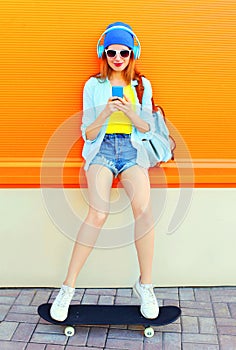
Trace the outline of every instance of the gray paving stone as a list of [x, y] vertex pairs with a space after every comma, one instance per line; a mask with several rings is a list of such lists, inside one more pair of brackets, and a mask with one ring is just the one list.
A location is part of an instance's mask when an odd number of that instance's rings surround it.
[[[141, 332], [128, 329], [109, 329], [108, 336], [108, 338], [126, 339], [138, 340], [142, 340], [143, 338], [143, 336]], [[140, 328], [143, 329], [143, 328], [144, 327]]]
[[153, 344], [147, 343], [143, 345], [143, 350], [162, 350], [163, 348], [162, 343], [158, 344]]
[[138, 299], [138, 298], [125, 297], [121, 296], [117, 296], [116, 298], [115, 296], [115, 304], [118, 305], [130, 305], [139, 304]]
[[139, 341], [133, 340], [124, 339], [108, 338], [106, 343], [106, 347], [112, 349], [118, 350], [120, 349], [125, 350], [129, 350], [133, 349], [138, 350], [143, 350], [143, 341]]
[[204, 302], [190, 301], [180, 301], [180, 307], [186, 308], [190, 308], [194, 309], [192, 308], [201, 309], [210, 309], [211, 311], [212, 307], [212, 304], [208, 302]]
[[234, 289], [227, 289], [227, 288], [223, 290], [211, 290], [211, 297], [213, 302], [224, 302], [228, 303], [232, 302], [236, 303], [236, 290]]
[[198, 343], [218, 345], [218, 340], [216, 335], [210, 334], [193, 334], [183, 333], [182, 335], [182, 339], [183, 343]]
[[3, 305], [11, 305], [15, 302], [16, 298], [17, 297], [7, 296], [0, 296], [0, 304]]
[[210, 292], [209, 289], [202, 289], [194, 288], [194, 292], [195, 298], [196, 301], [209, 302], [211, 302]]
[[217, 332], [215, 320], [214, 318], [203, 317], [199, 317], [199, 319], [200, 333], [207, 334], [217, 334]]
[[[105, 350], [103, 349], [110, 350], [106, 347], [107, 348], [90, 347], [86, 347], [88, 346], [84, 347], [83, 346], [81, 347], [82, 346], [77, 347], [71, 346], [66, 346], [66, 348], [64, 349], [69, 350], [85, 350], [83, 349], [90, 350]], [[119, 350], [118, 348], [117, 350]]]
[[46, 346], [46, 344], [29, 343], [28, 343], [27, 348], [26, 346], [26, 350], [45, 350]]
[[61, 334], [45, 333], [35, 333], [32, 335], [31, 342], [35, 343], [52, 344], [65, 345], [67, 341], [67, 337], [66, 336]]
[[230, 315], [234, 318], [236, 319], [236, 303], [229, 303], [228, 306], [230, 311]]
[[0, 322], [4, 320], [11, 307], [11, 305], [0, 305]]
[[193, 288], [180, 288], [179, 291], [179, 297], [181, 301], [195, 301], [195, 297]]
[[163, 350], [162, 333], [155, 333], [155, 335], [151, 338], [144, 338], [143, 346], [143, 350]]
[[130, 288], [118, 288], [117, 291], [116, 295], [118, 296], [125, 297], [131, 297], [132, 295], [132, 289]]
[[56, 298], [57, 295], [60, 289], [59, 288], [55, 288], [51, 290], [52, 294], [51, 292], [51, 298], [54, 298], [52, 299]]
[[43, 333], [54, 334], [52, 333], [57, 334], [62, 334], [63, 326], [50, 324], [38, 324], [35, 330], [36, 333]]
[[219, 334], [230, 335], [235, 335], [236, 337], [236, 327], [228, 326], [219, 326], [217, 327], [218, 331]]
[[160, 332], [169, 332], [180, 333], [181, 331], [181, 327], [180, 323], [174, 322], [175, 323], [171, 323], [163, 326], [156, 327], [152, 327], [156, 330]]
[[90, 328], [88, 327], [76, 327], [76, 332], [74, 336], [69, 338], [68, 341], [68, 345], [75, 346], [85, 346], [87, 342], [89, 332]]
[[97, 304], [99, 296], [99, 295], [94, 294], [93, 296], [93, 294], [89, 295], [85, 294], [82, 299], [82, 302], [80, 303], [85, 304]]
[[183, 345], [182, 350], [219, 350], [219, 345], [206, 344], [194, 343], [183, 343]]
[[82, 304], [81, 299], [80, 301], [78, 300], [72, 299], [71, 304], [72, 305], [78, 305]]
[[179, 291], [177, 287], [155, 287], [154, 290], [156, 292], [162, 294], [160, 293], [164, 294], [166, 293], [169, 294], [177, 294], [178, 296], [179, 292]]
[[[117, 296], [115, 298], [115, 304], [120, 305], [124, 304], [125, 305], [130, 305], [132, 299], [131, 297]], [[137, 301], [139, 300], [135, 298], [133, 300]]]
[[235, 350], [236, 348], [236, 336], [228, 335], [221, 335], [219, 336], [220, 348], [222, 350]]
[[36, 291], [37, 290], [25, 290], [23, 289], [18, 296], [15, 301], [15, 305], [30, 305], [35, 295]]
[[82, 290], [79, 289], [78, 291], [76, 288], [75, 294], [74, 294], [72, 302], [74, 302], [76, 304], [81, 303], [82, 300], [84, 295], [84, 289]]
[[38, 323], [41, 324], [51, 324], [42, 318], [40, 318]]
[[106, 328], [96, 327], [91, 327], [90, 331], [88, 336], [87, 345], [93, 347], [104, 347], [105, 345], [106, 340], [107, 336], [107, 330]]
[[43, 291], [39, 290], [41, 291], [37, 291], [34, 296], [33, 301], [32, 299], [31, 305], [35, 305], [37, 306], [44, 303], [47, 303], [49, 300], [52, 292], [49, 290], [41, 290]]
[[38, 315], [37, 310], [37, 306], [27, 305], [13, 305], [10, 311], [12, 313], [16, 313], [32, 315]]
[[236, 327], [236, 319], [228, 318], [218, 318], [217, 316], [216, 321], [217, 326], [229, 326]]
[[184, 333], [199, 333], [198, 319], [197, 317], [183, 316], [182, 317], [182, 328]]
[[95, 295], [93, 294], [98, 295], [114, 295], [112, 296], [116, 295], [116, 289], [109, 289], [107, 288], [103, 289], [89, 288], [85, 290], [85, 294], [88, 295], [90, 294]]
[[0, 349], [3, 350], [25, 350], [25, 349], [27, 345], [26, 343], [21, 342], [5, 341], [0, 341]]
[[213, 290], [219, 291], [223, 291], [232, 290], [236, 291], [236, 286], [212, 286], [214, 287], [209, 287], [209, 289], [215, 291]]
[[76, 288], [75, 291], [75, 295], [83, 295], [85, 293], [86, 289], [84, 288]]
[[173, 350], [173, 349], [177, 350], [181, 350], [181, 334], [171, 333], [164, 333], [163, 336], [163, 350]]
[[[167, 305], [171, 305], [179, 307], [180, 302], [179, 301], [179, 300], [168, 299], [164, 299], [162, 305], [167, 306]], [[160, 303], [159, 304], [161, 307]]]
[[3, 296], [16, 297], [20, 294], [21, 290], [22, 289], [7, 289], [3, 288], [1, 289], [0, 287], [0, 296]]
[[99, 296], [98, 304], [103, 305], [113, 305], [114, 303], [114, 296]]
[[12, 337], [15, 331], [18, 326], [18, 323], [16, 322], [9, 322], [3, 321], [0, 325], [0, 340], [10, 340]]
[[30, 339], [35, 329], [36, 325], [34, 324], [26, 324], [20, 323], [17, 328], [12, 338], [13, 341], [20, 341], [29, 342]]
[[47, 345], [45, 350], [63, 350], [66, 348], [62, 345]]
[[162, 300], [168, 299], [175, 300], [179, 300], [179, 295], [177, 290], [172, 288], [154, 288], [154, 292], [157, 298], [160, 299], [164, 299]]
[[216, 317], [221, 318], [219, 317], [226, 318], [224, 317], [228, 317], [232, 316], [230, 314], [230, 310], [227, 303], [212, 303], [215, 316]]
[[177, 300], [175, 301], [179, 300], [178, 294], [174, 293], [160, 292], [159, 292], [155, 290], [154, 289], [155, 294], [158, 299], [163, 299], [163, 300], [168, 299]]
[[191, 308], [187, 308], [181, 307], [182, 315], [182, 316], [186, 316], [207, 317], [213, 317], [213, 311], [210, 309], [203, 309]]
[[26, 314], [16, 313], [9, 312], [6, 317], [5, 320], [7, 321], [24, 322], [28, 323], [32, 323], [36, 324], [39, 320], [40, 317], [37, 315]]

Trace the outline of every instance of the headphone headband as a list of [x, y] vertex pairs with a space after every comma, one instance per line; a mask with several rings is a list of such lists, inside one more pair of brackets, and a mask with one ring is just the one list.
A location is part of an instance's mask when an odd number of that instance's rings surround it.
[[100, 37], [97, 44], [97, 54], [99, 58], [101, 58], [105, 48], [104, 47], [103, 45], [100, 45], [100, 43], [104, 35], [105, 35], [113, 30], [117, 29], [121, 29], [132, 34], [137, 42], [138, 45], [134, 45], [133, 51], [134, 53], [134, 58], [137, 59], [140, 57], [141, 51], [141, 47], [139, 39], [133, 31], [127, 27], [120, 25], [116, 25], [105, 30]]
[[115, 29], [121, 29], [126, 31], [130, 33], [134, 36], [136, 37], [135, 33], [130, 29], [127, 27], [121, 25], [118, 25], [111, 27], [105, 30], [103, 34], [102, 35], [102, 36]]

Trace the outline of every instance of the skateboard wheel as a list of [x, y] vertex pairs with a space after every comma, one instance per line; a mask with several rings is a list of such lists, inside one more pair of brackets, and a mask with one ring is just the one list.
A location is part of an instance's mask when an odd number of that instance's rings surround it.
[[154, 329], [151, 327], [147, 327], [146, 329], [145, 327], [144, 333], [145, 337], [146, 337], [150, 338], [154, 336]]
[[71, 326], [67, 326], [64, 331], [64, 334], [69, 337], [72, 337], [75, 333], [75, 328]]

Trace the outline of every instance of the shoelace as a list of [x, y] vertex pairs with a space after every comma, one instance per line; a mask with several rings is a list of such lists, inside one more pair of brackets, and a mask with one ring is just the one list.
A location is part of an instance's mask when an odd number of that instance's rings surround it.
[[71, 297], [69, 293], [66, 293], [66, 291], [62, 289], [59, 294], [58, 296], [57, 305], [60, 307], [66, 307], [69, 302], [70, 304]]
[[143, 288], [143, 290], [145, 298], [147, 297], [147, 300], [145, 300], [145, 304], [150, 305], [156, 305], [156, 298], [152, 289], [150, 288]]

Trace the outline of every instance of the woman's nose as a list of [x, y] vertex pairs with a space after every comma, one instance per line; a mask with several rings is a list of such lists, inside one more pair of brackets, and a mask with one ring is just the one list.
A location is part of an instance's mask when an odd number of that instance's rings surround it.
[[115, 56], [115, 59], [122, 59], [122, 55], [121, 57], [120, 53], [117, 52]]

